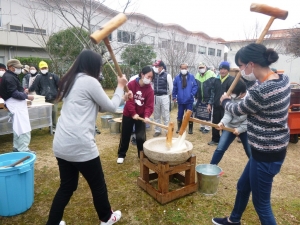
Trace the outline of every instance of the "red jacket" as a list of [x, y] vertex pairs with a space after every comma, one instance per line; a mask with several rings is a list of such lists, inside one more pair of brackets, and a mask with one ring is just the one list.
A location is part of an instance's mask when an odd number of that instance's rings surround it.
[[142, 88], [139, 84], [139, 78], [135, 79], [137, 80], [132, 80], [132, 81], [128, 83], [128, 89], [132, 91], [133, 93], [133, 99], [128, 100], [125, 105], [123, 112], [123, 115], [128, 117], [132, 117], [136, 114], [143, 118], [148, 117], [149, 119], [154, 110], [154, 93], [153, 89], [150, 84], [148, 85], [144, 85]]

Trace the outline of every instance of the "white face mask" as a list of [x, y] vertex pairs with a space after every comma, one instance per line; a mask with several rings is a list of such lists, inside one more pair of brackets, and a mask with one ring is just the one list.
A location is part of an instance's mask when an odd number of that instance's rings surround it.
[[155, 73], [158, 73], [158, 67], [157, 69], [154, 65], [153, 70]]
[[241, 69], [241, 74], [243, 78], [249, 81], [253, 81], [257, 80], [257, 79], [254, 74], [253, 72], [253, 68], [252, 67], [252, 72], [250, 74], [246, 75], [245, 70], [246, 67], [247, 69], [248, 63], [245, 68], [242, 70]]
[[0, 77], [2, 77], [4, 75], [5, 71], [0, 71]]
[[48, 71], [48, 69], [43, 69], [45, 70], [41, 70], [41, 72], [42, 74], [46, 74]]
[[237, 95], [235, 94], [231, 94], [231, 98], [234, 99], [236, 99]]
[[15, 73], [17, 75], [21, 74], [22, 70], [21, 68], [15, 68], [14, 74]]
[[205, 68], [201, 68], [200, 70], [199, 68], [199, 72], [202, 74], [205, 73]]
[[143, 79], [143, 83], [146, 85], [151, 83], [151, 80], [146, 78], [145, 76]]
[[31, 75], [32, 74], [34, 74], [38, 71], [34, 70], [30, 70]]
[[187, 70], [186, 69], [182, 69], [181, 72], [182, 75], [186, 75], [187, 74]]

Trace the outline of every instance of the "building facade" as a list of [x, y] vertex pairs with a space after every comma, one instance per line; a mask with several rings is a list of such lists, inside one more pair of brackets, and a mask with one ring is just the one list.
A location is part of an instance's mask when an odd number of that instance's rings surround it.
[[[268, 48], [272, 48], [276, 50], [279, 55], [279, 58], [277, 62], [271, 65], [272, 68], [276, 68], [278, 70], [283, 70], [285, 74], [289, 76], [291, 82], [300, 83], [300, 58], [296, 58], [294, 57], [286, 51], [285, 42], [289, 37], [290, 29], [283, 29], [279, 30], [270, 30], [266, 35], [262, 43]], [[240, 40], [224, 42], [224, 43], [228, 48], [228, 52], [227, 59], [230, 63], [232, 68], [237, 68], [237, 65], [235, 63], [235, 56], [237, 52], [240, 48], [256, 41], [257, 40]]]
[[[50, 35], [56, 32], [72, 26], [82, 26], [89, 32], [93, 32], [119, 13], [93, 0], [88, 1], [93, 11], [83, 17], [83, 11], [87, 5], [83, 5], [83, 1], [77, 0], [62, 1], [56, 0], [49, 1], [39, 0], [0, 0], [0, 62], [5, 64], [7, 60], [16, 57], [33, 57], [50, 58], [45, 50], [45, 45]], [[109, 37], [117, 59], [120, 64], [124, 63], [120, 57], [122, 51], [126, 46], [141, 43], [145, 43], [153, 46], [157, 55], [157, 59], [162, 59], [167, 64], [168, 70], [174, 75], [178, 72], [180, 63], [187, 62], [190, 66], [190, 70], [196, 73], [197, 65], [200, 61], [204, 61], [207, 65], [217, 67], [224, 57], [224, 45], [220, 43], [225, 41], [220, 38], [214, 38], [209, 36], [203, 32], [192, 32], [176, 24], [165, 24], [157, 22], [145, 15], [137, 13], [127, 13], [128, 21], [124, 24], [112, 32]]]

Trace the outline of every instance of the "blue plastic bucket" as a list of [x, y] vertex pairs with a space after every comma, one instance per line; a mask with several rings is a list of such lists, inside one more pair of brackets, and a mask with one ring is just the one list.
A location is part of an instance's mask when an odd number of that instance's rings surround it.
[[[0, 216], [13, 216], [21, 213], [27, 210], [32, 206], [34, 199], [34, 164], [36, 157], [34, 154], [26, 152], [13, 152], [13, 153], [0, 154]], [[14, 163], [19, 160], [27, 156], [30, 156], [30, 158], [17, 165], [13, 167], [4, 168], [4, 167]]]

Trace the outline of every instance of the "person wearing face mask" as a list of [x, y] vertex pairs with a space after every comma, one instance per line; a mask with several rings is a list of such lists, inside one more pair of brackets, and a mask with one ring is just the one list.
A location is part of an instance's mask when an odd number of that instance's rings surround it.
[[143, 145], [146, 140], [146, 127], [143, 121], [139, 120], [138, 121], [138, 117], [144, 118], [147, 122], [154, 111], [154, 94], [153, 89], [151, 86], [151, 82], [154, 76], [154, 72], [151, 66], [145, 66], [141, 71], [136, 79], [129, 82], [128, 84], [128, 88], [133, 94], [133, 99], [126, 101], [123, 112], [121, 137], [118, 149], [118, 156], [117, 163], [121, 165], [124, 161], [129, 145], [132, 130], [134, 125], [135, 127], [136, 143], [138, 155], [139, 158], [140, 151], [143, 151]]
[[31, 86], [28, 90], [31, 92], [35, 91], [37, 95], [40, 95], [45, 96], [45, 101], [53, 104], [52, 109], [52, 124], [53, 132], [55, 132], [56, 125], [57, 121], [57, 112], [58, 106], [56, 102], [55, 103], [55, 99], [57, 96], [59, 82], [59, 78], [56, 74], [52, 73], [50, 73], [48, 69], [48, 65], [45, 61], [41, 61], [39, 64], [40, 71], [40, 75], [38, 76], [37, 77]]
[[[195, 109], [195, 116], [199, 119], [206, 121], [211, 122], [211, 117], [212, 107], [214, 100], [214, 89], [215, 75], [212, 71], [207, 69], [206, 64], [202, 62], [200, 62], [198, 68], [198, 72], [195, 77], [198, 85], [198, 88], [196, 96], [197, 101]], [[209, 132], [210, 130], [210, 126], [200, 124], [200, 131], [205, 134]]]
[[[37, 67], [33, 65], [32, 64], [29, 68], [29, 73], [24, 76], [22, 81], [22, 85], [24, 89], [28, 91], [28, 90], [32, 85], [34, 81], [38, 75]], [[29, 94], [35, 95], [36, 94], [34, 90], [33, 92], [29, 92]]]
[[[226, 61], [224, 61], [220, 63], [219, 68], [220, 74], [219, 78], [216, 78], [214, 84], [214, 98], [212, 114], [212, 123], [217, 124], [218, 124], [224, 115], [224, 110], [219, 101], [220, 98], [224, 92], [227, 92], [231, 85], [234, 80], [234, 77], [229, 74], [230, 68], [230, 64]], [[208, 142], [208, 145], [218, 145], [220, 138], [220, 131], [212, 126], [212, 138], [210, 142]]]
[[[236, 136], [240, 137], [242, 143], [246, 154], [249, 159], [251, 155], [251, 151], [250, 146], [248, 142], [247, 131], [247, 115], [242, 115], [238, 116], [231, 113], [225, 110], [224, 116], [218, 124], [219, 128], [216, 129], [220, 130], [224, 127], [234, 128], [234, 133], [224, 130], [223, 130], [217, 147], [212, 157], [210, 164], [218, 164], [221, 160], [225, 152], [236, 137]], [[240, 102], [246, 94], [246, 84], [241, 80], [239, 80], [231, 95], [231, 102], [236, 103]]]
[[224, 224], [234, 224], [239, 225], [243, 213], [247, 206], [251, 193], [253, 204], [262, 225], [277, 225], [276, 221], [272, 211], [271, 202], [271, 197], [272, 183], [276, 174], [278, 174], [286, 156], [290, 133], [287, 122], [291, 91], [290, 86], [290, 82], [288, 76], [274, 73], [269, 66], [278, 60], [278, 54], [274, 49], [268, 48], [261, 44], [252, 43], [240, 49], [235, 56], [235, 62], [239, 67], [241, 72], [242, 78], [246, 83], [248, 92], [243, 100], [237, 103], [232, 103], [225, 92], [220, 99], [222, 105], [227, 111], [236, 116], [247, 115], [247, 133], [252, 155], [247, 163], [237, 184], [237, 192], [234, 207], [229, 217], [221, 218], [213, 218], [212, 222], [217, 225]]
[[[162, 120], [164, 125], [168, 125], [170, 120], [170, 96], [172, 93], [173, 89], [173, 85], [172, 76], [166, 72], [166, 68], [165, 63], [161, 60], [157, 60], [153, 65], [153, 69], [156, 75], [153, 81], [154, 89], [155, 100], [154, 111], [154, 121], [157, 123], [161, 123], [161, 118]], [[155, 132], [153, 136], [153, 137], [157, 137], [162, 134], [161, 133], [161, 128], [157, 126], [155, 128]]]
[[[178, 106], [178, 113], [177, 120], [178, 128], [176, 132], [177, 133], [178, 133], [181, 126], [183, 117], [184, 111], [189, 110], [193, 110], [193, 106], [194, 98], [197, 92], [198, 86], [193, 74], [191, 74], [188, 70], [188, 64], [183, 62], [180, 66], [180, 72], [174, 79], [173, 86], [172, 99], [175, 103], [177, 100]], [[189, 134], [193, 134], [193, 122], [189, 122], [189, 128], [188, 132]]]
[[29, 66], [28, 65], [24, 65], [24, 68], [22, 69], [22, 73], [24, 76], [28, 74], [29, 74]]
[[7, 62], [7, 69], [2, 78], [0, 86], [0, 96], [4, 99], [6, 106], [8, 109], [13, 122], [13, 152], [25, 152], [36, 153], [28, 148], [31, 138], [31, 128], [27, 106], [26, 99], [33, 100], [35, 96], [31, 95], [27, 95], [24, 91], [24, 88], [22, 87], [20, 82], [18, 76], [21, 72], [23, 66], [18, 59], [12, 59]]

